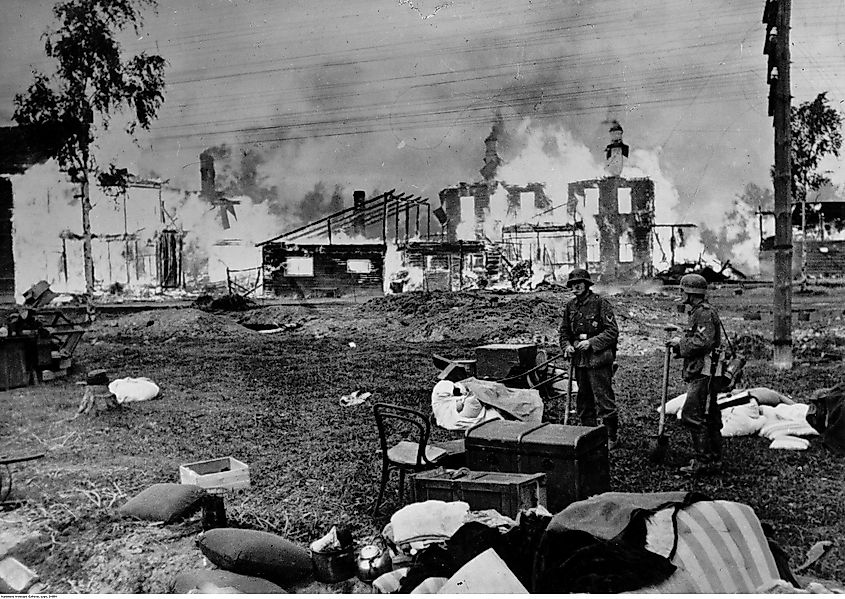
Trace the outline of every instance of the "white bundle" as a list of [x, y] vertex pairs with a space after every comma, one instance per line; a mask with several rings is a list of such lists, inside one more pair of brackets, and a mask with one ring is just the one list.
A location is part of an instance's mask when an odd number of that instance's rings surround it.
[[774, 439], [768, 448], [770, 449], [804, 450], [808, 449], [810, 444], [808, 440], [793, 436], [788, 435], [784, 435]]
[[760, 436], [770, 439], [775, 439], [785, 436], [797, 436], [818, 435], [817, 431], [805, 421], [779, 420], [774, 422], [770, 421], [761, 428], [759, 432]]

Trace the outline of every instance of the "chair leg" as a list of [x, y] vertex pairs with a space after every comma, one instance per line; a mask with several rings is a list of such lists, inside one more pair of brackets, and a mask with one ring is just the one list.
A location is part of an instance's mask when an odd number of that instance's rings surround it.
[[378, 509], [382, 501], [389, 477], [389, 467], [387, 463], [383, 463], [382, 474], [377, 498], [375, 503], [373, 507], [373, 516], [377, 516]]

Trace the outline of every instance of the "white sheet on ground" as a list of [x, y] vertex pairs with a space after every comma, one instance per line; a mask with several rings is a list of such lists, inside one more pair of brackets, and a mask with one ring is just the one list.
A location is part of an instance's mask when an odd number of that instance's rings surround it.
[[439, 590], [437, 594], [528, 594], [528, 590], [521, 583], [497, 553], [491, 548], [481, 553], [461, 567]]
[[133, 378], [131, 377], [113, 380], [108, 386], [109, 391], [115, 395], [118, 403], [124, 403], [149, 400], [154, 398], [159, 394], [160, 390], [158, 386], [150, 379], [146, 377]]

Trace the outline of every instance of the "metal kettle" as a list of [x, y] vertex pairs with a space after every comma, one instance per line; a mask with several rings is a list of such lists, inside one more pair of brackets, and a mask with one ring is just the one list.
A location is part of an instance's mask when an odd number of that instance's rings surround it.
[[357, 574], [359, 579], [365, 582], [370, 582], [382, 575], [392, 570], [392, 561], [389, 553], [387, 549], [383, 549], [376, 545], [366, 545], [360, 551], [357, 560]]

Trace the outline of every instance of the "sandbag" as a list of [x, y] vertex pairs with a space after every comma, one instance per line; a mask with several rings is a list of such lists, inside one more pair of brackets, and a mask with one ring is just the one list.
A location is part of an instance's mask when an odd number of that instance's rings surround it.
[[121, 515], [151, 521], [170, 523], [189, 516], [198, 510], [206, 494], [205, 490], [195, 485], [168, 483], [155, 484], [136, 495], [117, 510]]
[[774, 438], [768, 449], [807, 450], [810, 444], [808, 440], [793, 436], [788, 435], [785, 435]]
[[202, 533], [196, 542], [202, 553], [216, 566], [240, 574], [260, 577], [282, 585], [307, 579], [312, 577], [312, 566], [310, 556], [307, 550], [275, 534], [254, 530], [227, 528], [218, 528]]
[[144, 377], [137, 378], [128, 377], [112, 381], [108, 386], [109, 391], [114, 395], [119, 403], [124, 403], [149, 400], [158, 396], [160, 389], [151, 379]]
[[807, 422], [779, 420], [774, 422], [769, 422], [762, 427], [759, 432], [760, 436], [770, 439], [775, 439], [786, 435], [797, 436], [818, 435], [818, 432], [811, 426]]
[[173, 585], [173, 593], [182, 594], [201, 592], [211, 586], [220, 589], [233, 589], [238, 592], [246, 594], [286, 594], [285, 590], [279, 586], [262, 578], [248, 576], [222, 570], [193, 569], [179, 574], [176, 578]]

